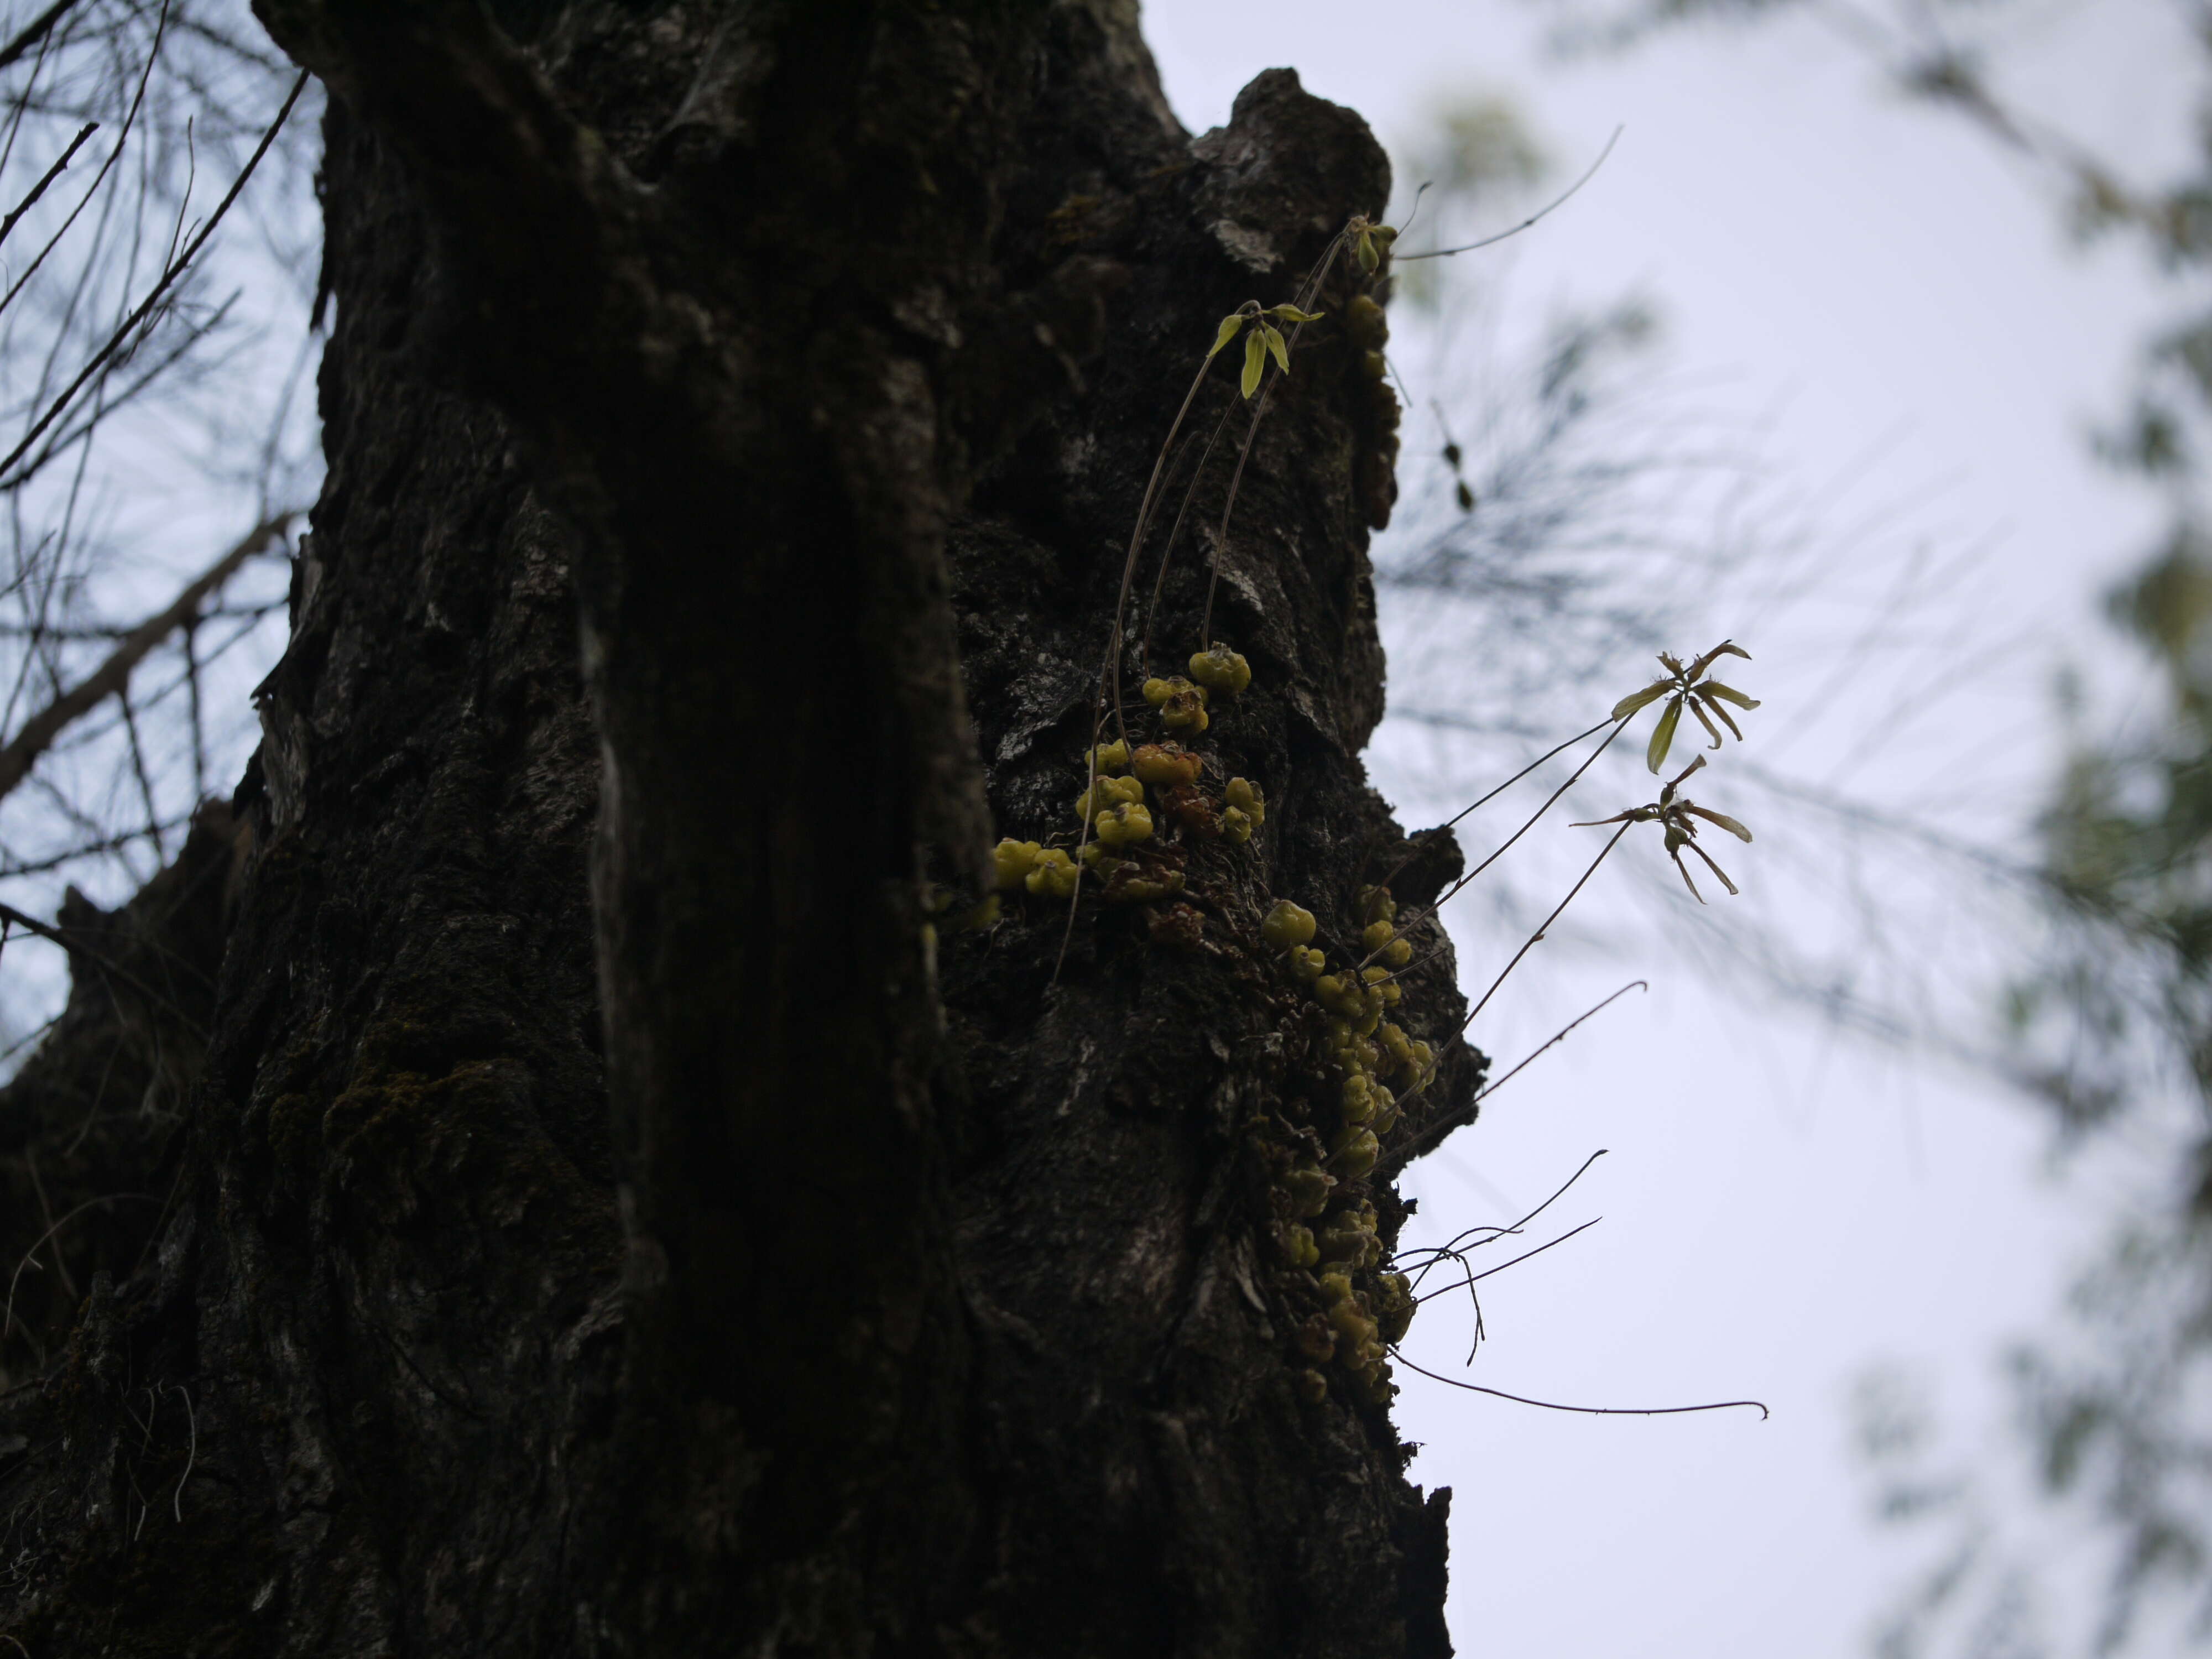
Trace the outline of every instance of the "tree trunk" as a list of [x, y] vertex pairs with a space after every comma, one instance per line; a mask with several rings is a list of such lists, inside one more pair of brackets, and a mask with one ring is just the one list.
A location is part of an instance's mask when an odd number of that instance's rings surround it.
[[[1247, 416], [1232, 413], [1162, 588], [1151, 660], [1119, 653], [1131, 742], [1173, 735], [1133, 688], [1196, 650], [1216, 557], [1212, 632], [1249, 659], [1250, 688], [1214, 696], [1195, 789], [1152, 793], [1155, 837], [1070, 904], [1018, 882], [988, 917], [992, 836], [1070, 846], [1128, 533], [1188, 380], [1224, 313], [1290, 301], [1351, 216], [1382, 212], [1388, 166], [1362, 122], [1271, 70], [1195, 143], [1169, 114], [1127, 0], [623, 6], [260, 0], [276, 40], [328, 83], [325, 274], [337, 315], [320, 380], [330, 475], [296, 573], [290, 647], [262, 690], [265, 741], [229, 816], [212, 812], [164, 891], [87, 928], [71, 1015], [0, 1101], [0, 1173], [25, 1181], [118, 1054], [148, 1099], [189, 1101], [77, 1139], [65, 1196], [146, 1192], [36, 1246], [40, 1288], [0, 1339], [20, 1382], [0, 1404], [0, 1627], [37, 1659], [67, 1654], [1443, 1655], [1444, 1494], [1411, 1488], [1370, 1347], [1403, 1206], [1363, 1168], [1329, 1016], [1260, 923], [1278, 897], [1310, 908], [1334, 969], [1356, 963], [1385, 877], [1401, 906], [1431, 898], [1458, 862], [1449, 836], [1407, 843], [1357, 760], [1382, 707], [1365, 528], [1388, 517], [1396, 410], [1344, 315], [1370, 281], [1342, 250], [1252, 447], [1225, 539], [1214, 537]], [[1481, 1060], [1462, 1044], [1449, 946], [1425, 922], [1392, 1018], [1438, 1056], [1383, 1148], [1470, 1108]], [[1183, 430], [1205, 434], [1237, 399], [1242, 345], [1216, 359]], [[1261, 786], [1267, 811], [1248, 844], [1215, 833], [1230, 777]], [[216, 979], [195, 1003], [127, 970], [127, 949]], [[49, 1225], [10, 1215], [11, 1258]]]

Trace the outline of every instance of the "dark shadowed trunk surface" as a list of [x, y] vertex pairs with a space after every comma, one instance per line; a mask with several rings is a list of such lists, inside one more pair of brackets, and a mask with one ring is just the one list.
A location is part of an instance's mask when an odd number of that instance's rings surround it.
[[[1073, 848], [1093, 701], [1127, 540], [1159, 447], [1218, 320], [1243, 301], [1287, 302], [1351, 215], [1381, 213], [1388, 167], [1364, 124], [1271, 70], [1200, 139], [1175, 125], [1125, 3], [502, 7], [503, 35], [468, 4], [263, 3], [272, 33], [332, 88], [325, 191], [334, 324], [320, 382], [331, 473], [296, 574], [290, 647], [264, 689], [264, 744], [229, 814], [210, 808], [180, 862], [124, 912], [66, 915], [76, 988], [67, 1017], [0, 1100], [1, 1237], [31, 1281], [0, 1338], [0, 1631], [30, 1654], [1443, 1655], [1444, 1498], [1409, 1486], [1371, 1347], [1402, 1206], [1352, 1147], [1330, 1018], [1260, 925], [1279, 898], [1310, 909], [1333, 970], [1358, 961], [1380, 882], [1411, 852], [1357, 760], [1383, 703], [1365, 537], [1388, 514], [1396, 411], [1343, 315], [1368, 278], [1338, 258], [1251, 453], [1226, 541], [1214, 540], [1244, 416], [1214, 453], [1164, 584], [1151, 663], [1121, 662], [1131, 741], [1171, 736], [1136, 688], [1197, 649], [1209, 553], [1222, 567], [1212, 633], [1249, 659], [1250, 688], [1213, 697], [1193, 790], [1156, 789], [1143, 859], [1067, 903], [1018, 884], [984, 916], [994, 836]], [[1382, 1148], [1468, 1105], [1478, 1075], [1442, 935], [1424, 923], [1392, 1021], [1440, 1057]], [[1431, 898], [1458, 862], [1446, 836], [1395, 877], [1401, 906]], [[1185, 428], [1204, 435], [1236, 398], [1241, 347], [1218, 358]], [[1248, 844], [1213, 834], [1232, 777], [1260, 786], [1267, 813]]]

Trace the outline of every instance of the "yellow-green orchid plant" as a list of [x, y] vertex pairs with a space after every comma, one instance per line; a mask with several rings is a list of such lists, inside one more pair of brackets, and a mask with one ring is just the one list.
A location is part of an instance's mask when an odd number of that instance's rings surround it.
[[1721, 748], [1721, 732], [1713, 722], [1715, 715], [1740, 742], [1743, 735], [1723, 705], [1731, 704], [1745, 711], [1760, 707], [1759, 702], [1734, 688], [1705, 677], [1711, 665], [1723, 654], [1750, 660], [1749, 653], [1725, 640], [1686, 665], [1670, 653], [1658, 653], [1658, 658], [1668, 675], [1621, 700], [1612, 709], [1611, 719], [1623, 721], [1660, 698], [1668, 699], [1647, 748], [1647, 764], [1656, 775], [1667, 758], [1683, 709], [1686, 707], [1712, 738], [1711, 749]]
[[1751, 832], [1736, 819], [1698, 805], [1677, 793], [1680, 785], [1692, 775], [1707, 763], [1702, 753], [1689, 766], [1663, 787], [1656, 801], [1602, 819], [1579, 823], [1570, 827], [1594, 827], [1603, 824], [1657, 822], [1663, 826], [1665, 850], [1675, 864], [1693, 896], [1705, 902], [1680, 854], [1685, 848], [1698, 855], [1733, 896], [1740, 892], [1736, 886], [1697, 842], [1698, 825], [1692, 819], [1702, 819], [1735, 835], [1747, 844], [1753, 839]]

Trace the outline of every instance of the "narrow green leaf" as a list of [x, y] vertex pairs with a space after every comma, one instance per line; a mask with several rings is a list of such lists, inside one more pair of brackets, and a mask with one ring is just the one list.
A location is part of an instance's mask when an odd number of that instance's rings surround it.
[[1356, 257], [1363, 272], [1371, 275], [1377, 270], [1380, 261], [1371, 232], [1367, 230], [1362, 230], [1356, 244]]
[[1242, 330], [1247, 319], [1242, 312], [1225, 317], [1218, 326], [1215, 341], [1208, 354], [1209, 361], [1235, 338]]
[[1267, 314], [1281, 321], [1295, 324], [1308, 324], [1322, 320], [1327, 313], [1322, 312], [1308, 313], [1293, 305], [1283, 304], [1272, 308]]
[[1655, 728], [1647, 750], [1647, 764], [1652, 774], [1657, 774], [1664, 763], [1672, 743], [1683, 705], [1683, 698], [1679, 695], [1669, 702]]
[[1742, 741], [1742, 733], [1724, 707], [1718, 702], [1704, 695], [1704, 688], [1700, 687], [1691, 693], [1693, 701], [1701, 704], [1704, 708], [1717, 717], [1739, 740]]
[[1711, 746], [1715, 750], [1722, 747], [1723, 740], [1719, 732], [1696, 697], [1691, 696], [1687, 700], [1691, 712], [1698, 720], [1712, 739]]
[[1723, 653], [1750, 660], [1749, 653], [1734, 644], [1732, 641], [1725, 641], [1698, 658], [1689, 672], [1690, 678], [1694, 679]]
[[1289, 374], [1290, 367], [1286, 342], [1281, 332], [1271, 324], [1262, 324], [1261, 330], [1268, 350], [1273, 356], [1281, 372], [1285, 374]]
[[1704, 849], [1694, 842], [1690, 842], [1690, 849], [1697, 854], [1722, 883], [1731, 896], [1740, 896], [1740, 891], [1732, 881]]
[[1613, 708], [1609, 718], [1618, 720], [1628, 718], [1669, 690], [1674, 684], [1669, 680], [1661, 680], [1622, 699]]
[[1267, 352], [1265, 342], [1260, 331], [1255, 331], [1246, 337], [1245, 358], [1241, 383], [1243, 396], [1248, 399], [1253, 397], [1259, 386], [1263, 372]]
[[1677, 854], [1674, 860], [1686, 884], [1693, 896], [1702, 904], [1705, 902], [1703, 899], [1689, 873], [1686, 866]]
[[1735, 835], [1747, 843], [1753, 842], [1752, 832], [1734, 818], [1698, 806], [1686, 804], [1683, 811], [1703, 818]]
[[1717, 681], [1705, 680], [1698, 689], [1708, 696], [1725, 700], [1745, 710], [1755, 709], [1760, 706], [1760, 702]]

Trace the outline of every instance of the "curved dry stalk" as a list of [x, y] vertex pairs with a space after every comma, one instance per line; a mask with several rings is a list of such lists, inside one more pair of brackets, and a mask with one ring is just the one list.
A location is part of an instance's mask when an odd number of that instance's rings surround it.
[[[258, 525], [183, 590], [169, 605], [128, 632], [96, 671], [29, 718], [0, 751], [0, 799], [15, 790], [29, 774], [33, 765], [69, 726], [107, 698], [124, 692], [137, 664], [167, 636], [197, 619], [202, 604], [225, 584], [249, 558], [285, 532], [297, 514], [288, 509]], [[149, 810], [149, 821], [159, 816]]]
[[1686, 1406], [1656, 1407], [1605, 1407], [1571, 1405], [1546, 1401], [1455, 1379], [1433, 1372], [1407, 1358], [1399, 1346], [1390, 1346], [1391, 1357], [1421, 1375], [1449, 1386], [1540, 1408], [1584, 1414], [1613, 1414], [1645, 1416], [1692, 1413], [1736, 1408], [1759, 1409], [1764, 1421], [1771, 1415], [1765, 1403], [1749, 1399]]
[[1617, 125], [1593, 163], [1565, 191], [1525, 220], [1506, 230], [1457, 247], [1431, 250], [1413, 254], [1395, 255], [1400, 259], [1413, 260], [1451, 256], [1491, 246], [1530, 228], [1577, 193], [1605, 163], [1625, 129], [1625, 125]]
[[[1435, 1148], [1452, 1133], [1474, 1121], [1480, 1104], [1546, 1052], [1565, 1040], [1572, 1031], [1632, 989], [1648, 990], [1648, 981], [1640, 980], [1629, 982], [1572, 1020], [1505, 1073], [1482, 1088], [1461, 1108], [1425, 1127], [1421, 1132], [1380, 1158], [1376, 1173], [1386, 1180], [1409, 1164]], [[1508, 1231], [1516, 1231], [1555, 1200], [1606, 1149], [1601, 1149], [1551, 1198]], [[1407, 1093], [1408, 1101], [1419, 1093], [1425, 1083]]]

